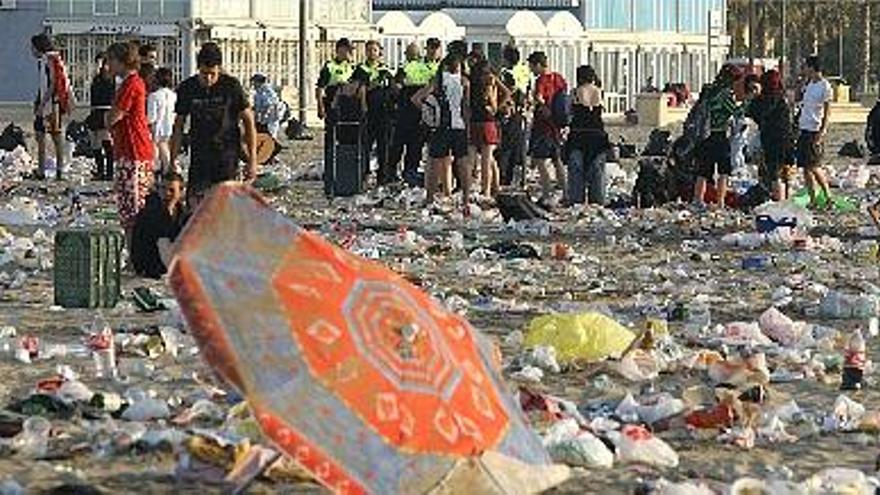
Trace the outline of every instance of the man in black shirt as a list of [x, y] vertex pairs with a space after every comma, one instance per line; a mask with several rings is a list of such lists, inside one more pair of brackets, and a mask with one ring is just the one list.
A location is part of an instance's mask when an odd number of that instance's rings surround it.
[[179, 153], [186, 119], [191, 116], [190, 135], [190, 163], [187, 190], [187, 200], [190, 207], [194, 207], [205, 193], [213, 186], [224, 181], [236, 180], [238, 176], [239, 158], [242, 149], [240, 125], [244, 128], [247, 166], [244, 172], [244, 180], [250, 183], [257, 175], [255, 119], [243, 87], [236, 78], [221, 72], [222, 57], [219, 47], [210, 41], [202, 46], [197, 56], [198, 74], [183, 81], [177, 89], [176, 117], [171, 142], [171, 162], [174, 163]]

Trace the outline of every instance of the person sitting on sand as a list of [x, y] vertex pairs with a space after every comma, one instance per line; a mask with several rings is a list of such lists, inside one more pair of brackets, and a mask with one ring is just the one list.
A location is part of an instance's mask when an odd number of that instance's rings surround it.
[[136, 218], [133, 234], [131, 257], [132, 263], [136, 273], [140, 276], [157, 279], [162, 277], [167, 271], [166, 264], [160, 255], [160, 249], [162, 244], [173, 242], [185, 224], [186, 218], [184, 210], [183, 179], [182, 175], [172, 169], [166, 176], [164, 182], [164, 188], [161, 195], [157, 192], [153, 192], [148, 196], [145, 207]]

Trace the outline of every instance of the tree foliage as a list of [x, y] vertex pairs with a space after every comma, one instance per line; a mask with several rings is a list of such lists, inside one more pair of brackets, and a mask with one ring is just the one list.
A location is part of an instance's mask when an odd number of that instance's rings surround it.
[[[827, 74], [841, 75], [857, 88], [862, 89], [866, 65], [865, 48], [870, 46], [870, 67], [867, 72], [870, 86], [875, 85], [878, 79], [877, 75], [880, 70], [880, 36], [874, 35], [880, 13], [880, 0], [765, 0], [728, 0], [728, 30], [732, 37], [731, 55], [738, 57], [755, 57], [784, 58], [792, 73], [796, 73], [804, 57], [815, 53], [819, 55]], [[785, 44], [783, 44], [783, 9], [785, 17]], [[841, 62], [840, 37], [842, 33], [842, 71]], [[750, 24], [753, 28], [751, 37], [748, 32]]]

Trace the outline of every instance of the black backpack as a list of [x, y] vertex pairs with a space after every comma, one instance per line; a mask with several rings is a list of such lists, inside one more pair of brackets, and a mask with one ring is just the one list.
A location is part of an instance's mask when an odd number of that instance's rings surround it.
[[672, 143], [671, 138], [671, 132], [666, 130], [658, 129], [653, 129], [649, 135], [648, 142], [642, 152], [642, 156], [661, 157], [668, 156], [670, 152]]
[[73, 154], [74, 157], [79, 157], [94, 158], [94, 151], [92, 147], [90, 132], [86, 124], [77, 120], [73, 120], [66, 126], [65, 133], [66, 140], [70, 142], [74, 145]]
[[751, 210], [771, 200], [771, 195], [767, 188], [761, 184], [756, 184], [749, 188], [741, 198], [740, 203], [741, 208], [745, 210]]
[[633, 200], [636, 206], [640, 208], [650, 208], [662, 205], [669, 201], [665, 159], [657, 157], [651, 157], [640, 160], [639, 165], [639, 170], [633, 192]]
[[505, 222], [513, 221], [547, 220], [547, 213], [533, 202], [529, 196], [524, 192], [503, 192], [498, 194], [496, 201], [500, 212]]
[[717, 90], [715, 86], [710, 84], [702, 91], [698, 100], [689, 112], [683, 125], [683, 137], [682, 146], [686, 149], [684, 154], [691, 154], [698, 144], [706, 140], [711, 134], [711, 115], [709, 109], [709, 101], [717, 95]]
[[838, 153], [839, 156], [853, 158], [865, 158], [867, 155], [867, 151], [863, 145], [857, 141], [855, 140], [844, 143]]
[[16, 147], [20, 146], [26, 149], [27, 148], [23, 129], [13, 123], [9, 123], [0, 135], [0, 149], [7, 151], [13, 151]]

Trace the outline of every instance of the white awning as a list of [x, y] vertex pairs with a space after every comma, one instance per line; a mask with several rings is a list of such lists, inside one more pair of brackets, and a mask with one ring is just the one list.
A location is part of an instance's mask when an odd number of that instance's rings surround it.
[[145, 37], [175, 37], [179, 35], [179, 28], [175, 23], [142, 21], [135, 19], [125, 22], [97, 19], [87, 20], [68, 20], [48, 19], [43, 23], [51, 29], [52, 34], [83, 34], [106, 35], [127, 35]]

